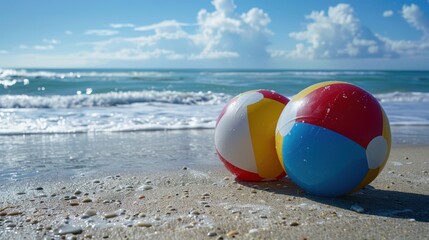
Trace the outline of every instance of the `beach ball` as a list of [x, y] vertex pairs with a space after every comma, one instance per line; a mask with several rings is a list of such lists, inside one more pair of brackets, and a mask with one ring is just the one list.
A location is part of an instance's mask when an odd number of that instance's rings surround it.
[[391, 149], [391, 136], [389, 122], [379, 102], [368, 92], [352, 84], [341, 82], [322, 82], [306, 88], [293, 97], [282, 112], [276, 128], [276, 149], [281, 163], [291, 180], [303, 189], [312, 194], [331, 197], [344, 195], [359, 190], [374, 180], [386, 164]]
[[223, 109], [217, 121], [215, 131], [215, 145], [218, 156], [228, 170], [239, 179], [246, 181], [259, 181], [279, 179], [285, 176], [285, 172], [280, 164], [275, 148], [275, 128], [280, 115], [286, 104], [289, 100], [285, 97], [273, 91], [265, 90], [256, 90], [243, 93], [233, 98]]

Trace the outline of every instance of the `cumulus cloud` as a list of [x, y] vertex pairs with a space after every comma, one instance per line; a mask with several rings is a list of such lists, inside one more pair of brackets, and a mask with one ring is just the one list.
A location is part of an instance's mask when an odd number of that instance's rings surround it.
[[250, 26], [255, 29], [259, 31], [264, 31], [271, 34], [271, 30], [270, 32], [267, 28], [267, 26], [271, 21], [267, 13], [266, 14], [263, 10], [256, 8], [252, 8], [252, 9], [248, 11], [249, 12], [241, 14], [241, 19]]
[[427, 56], [429, 53], [429, 20], [420, 9], [416, 4], [412, 4], [410, 5], [403, 5], [401, 14], [404, 19], [409, 25], [422, 33], [421, 39], [412, 41], [410, 40], [393, 40], [387, 37], [379, 35], [380, 39], [382, 39], [391, 50], [397, 53], [402, 55], [415, 56]]
[[394, 12], [391, 10], [387, 10], [385, 11], [384, 11], [382, 15], [384, 16], [382, 17], [389, 17], [393, 16]]
[[137, 37], [117, 37], [104, 41], [100, 41], [91, 43], [94, 47], [93, 51], [84, 53], [86, 57], [93, 57], [99, 59], [117, 59], [140, 60], [155, 58], [196, 60], [197, 59], [236, 59], [242, 57], [249, 61], [253, 59], [259, 61], [269, 57], [266, 47], [269, 45], [268, 37], [272, 34], [268, 27], [271, 20], [266, 12], [257, 8], [253, 8], [246, 12], [242, 13], [237, 13], [235, 4], [233, 0], [214, 0], [211, 2], [214, 10], [210, 11], [205, 9], [200, 10], [196, 17], [196, 23], [185, 23], [172, 19], [159, 22], [154, 24], [142, 26], [135, 26], [134, 30], [138, 32], [145, 32], [145, 35]]
[[113, 23], [109, 25], [111, 28], [132, 28], [136, 25], [129, 23]]
[[101, 29], [97, 30], [87, 30], [85, 33], [85, 35], [89, 35], [106, 36], [110, 36], [118, 34], [118, 31], [106, 29]]
[[[304, 31], [290, 33], [289, 36], [299, 41], [296, 45], [294, 50], [288, 53], [286, 57], [295, 58], [317, 58], [321, 59], [326, 58], [388, 58], [406, 56], [423, 56], [429, 54], [429, 21], [417, 5], [413, 4], [409, 5], [403, 5], [401, 13], [402, 17], [409, 25], [422, 33], [421, 39], [417, 40], [393, 40], [380, 34], [372, 32], [368, 27], [361, 25], [359, 19], [355, 16], [353, 8], [347, 4], [339, 4], [329, 8], [327, 14], [323, 11], [314, 11], [309, 15], [305, 17], [312, 21], [307, 24]], [[282, 56], [279, 51], [272, 50], [270, 55], [273, 57]], [[391, 16], [390, 10], [384, 12], [383, 16]]]
[[253, 8], [246, 12], [239, 15], [235, 12], [236, 6], [232, 0], [213, 0], [212, 5], [216, 8], [212, 13], [205, 9], [200, 10], [197, 17], [198, 33], [193, 37], [194, 43], [204, 47], [202, 51], [196, 55], [192, 55], [193, 59], [208, 58], [228, 58], [245, 57], [249, 59], [257, 59], [261, 60], [268, 57], [267, 47], [269, 44], [268, 38], [272, 32], [267, 27], [271, 20], [266, 12], [257, 8]]
[[368, 28], [361, 25], [359, 20], [355, 17], [353, 8], [347, 4], [338, 4], [337, 6], [329, 7], [328, 12], [320, 11], [314, 11], [309, 15], [305, 17], [313, 21], [306, 26], [306, 30], [299, 32], [293, 32], [288, 35], [301, 42], [297, 44], [295, 48], [289, 55], [289, 57], [304, 58], [330, 58], [383, 57], [393, 55], [385, 47], [383, 42]]
[[7, 54], [8, 52], [9, 51], [0, 49], [0, 54]]
[[28, 45], [22, 44], [21, 44], [17, 47], [20, 49], [28, 49], [29, 48]]
[[68, 30], [67, 29], [64, 33], [67, 35], [73, 35], [73, 32]]

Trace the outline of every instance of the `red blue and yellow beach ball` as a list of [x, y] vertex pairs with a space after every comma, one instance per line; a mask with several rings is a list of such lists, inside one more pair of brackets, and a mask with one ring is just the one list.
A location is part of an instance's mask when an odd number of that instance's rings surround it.
[[368, 92], [352, 84], [341, 82], [323, 82], [309, 87], [300, 92], [291, 99], [281, 114], [276, 129], [276, 149], [281, 163], [291, 180], [308, 192], [316, 195], [333, 197], [348, 194], [365, 186], [375, 179], [386, 164], [391, 146], [391, 134], [388, 120], [379, 102]]
[[285, 172], [281, 166], [275, 148], [275, 130], [278, 119], [282, 111], [289, 100], [285, 97], [272, 91], [266, 90], [256, 90], [243, 93], [235, 97], [225, 106], [218, 119], [215, 130], [215, 144], [217, 153], [219, 157], [228, 170], [241, 180], [250, 181], [259, 181], [279, 179], [285, 176]]

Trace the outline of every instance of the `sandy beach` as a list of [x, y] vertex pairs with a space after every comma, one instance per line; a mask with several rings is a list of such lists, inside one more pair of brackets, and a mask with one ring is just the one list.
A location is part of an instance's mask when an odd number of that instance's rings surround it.
[[[175, 239], [183, 240], [270, 239], [429, 240], [429, 1], [252, 1], [240, 0], [178, 1], [173, 0], [153, 1], [16, 1], [0, 1], [0, 179], [0, 240]], [[282, 167], [291, 175], [275, 181], [247, 182], [236, 178], [229, 169], [245, 180], [273, 179], [285, 176]], [[369, 185], [357, 190], [377, 173], [381, 173]], [[349, 195], [333, 198], [312, 195], [335, 196], [358, 189]]]
[[[175, 149], [164, 153], [164, 159], [175, 150], [177, 158], [182, 160], [172, 165], [164, 164], [162, 168], [140, 166], [133, 169], [94, 166], [95, 170], [67, 175], [56, 173], [42, 175], [15, 182], [2, 181], [0, 201], [0, 239], [103, 239], [259, 239], [423, 239], [429, 237], [429, 186], [429, 147], [425, 145], [395, 145], [385, 169], [377, 179], [363, 190], [343, 198], [323, 198], [310, 195], [301, 190], [286, 178], [280, 181], [257, 183], [238, 182], [221, 164], [210, 145], [211, 136], [207, 141], [200, 141], [210, 135], [210, 130], [192, 132], [184, 131], [165, 133], [144, 133], [153, 135], [151, 150], [157, 142], [163, 142], [158, 138], [167, 134], [170, 138], [185, 140]], [[188, 154], [203, 159], [198, 165], [191, 159], [187, 165], [184, 146], [188, 146]], [[185, 143], [188, 135], [194, 136], [193, 148], [189, 148], [189, 142]], [[133, 134], [123, 133], [124, 138], [132, 144]], [[66, 135], [61, 138], [69, 138], [68, 145], [74, 142]]]

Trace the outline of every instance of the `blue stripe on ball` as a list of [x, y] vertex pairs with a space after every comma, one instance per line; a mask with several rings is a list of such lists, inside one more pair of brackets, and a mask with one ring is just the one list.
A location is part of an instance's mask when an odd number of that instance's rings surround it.
[[325, 128], [305, 123], [296, 122], [289, 133], [284, 136], [283, 147], [283, 161], [287, 172], [292, 181], [308, 192], [317, 195], [334, 197], [346, 194], [353, 190], [362, 180], [368, 172], [368, 167], [365, 149], [355, 142], [347, 138], [340, 134]]

